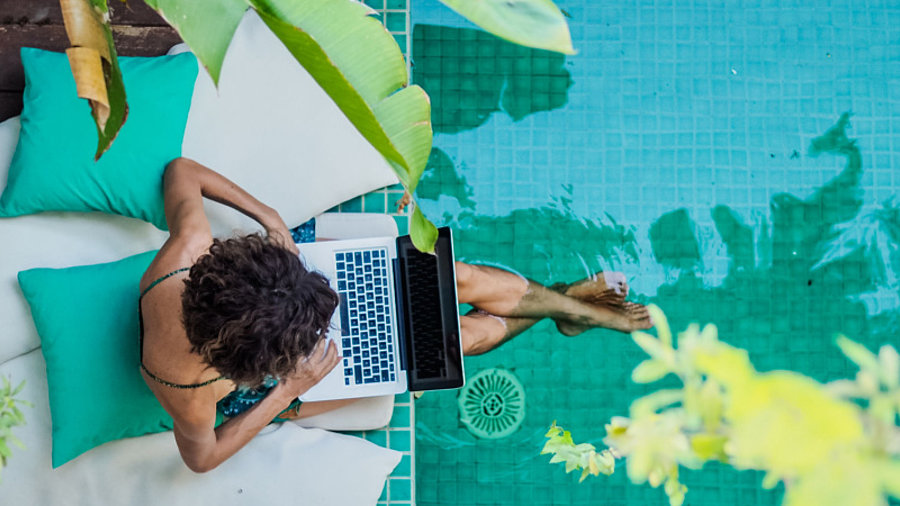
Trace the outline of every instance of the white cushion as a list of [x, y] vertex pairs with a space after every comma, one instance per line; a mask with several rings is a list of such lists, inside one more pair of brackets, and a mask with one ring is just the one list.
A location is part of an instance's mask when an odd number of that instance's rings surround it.
[[20, 117], [16, 116], [0, 122], [0, 169], [0, 188], [5, 188], [8, 177], [8, 171], [18, 140], [20, 129]]
[[398, 234], [397, 224], [392, 216], [388, 215], [369, 213], [325, 213], [316, 217], [316, 237], [320, 239], [348, 239], [391, 236], [395, 238]]
[[37, 350], [0, 366], [0, 375], [12, 377], [13, 382], [27, 381], [22, 397], [35, 405], [24, 409], [27, 424], [13, 431], [26, 444], [25, 450], [14, 447], [12, 457], [0, 475], [0, 497], [3, 503], [27, 505], [50, 504], [79, 506], [114, 505], [210, 505], [247, 504], [372, 505], [376, 503], [386, 478], [400, 460], [401, 454], [356, 438], [315, 429], [304, 429], [289, 423], [269, 426], [228, 461], [211, 472], [199, 475], [188, 470], [181, 460], [171, 432], [111, 442], [96, 448], [55, 470], [50, 468], [50, 419], [43, 356]]
[[[183, 144], [183, 155], [215, 169], [264, 202], [278, 210], [289, 226], [295, 226], [345, 200], [397, 182], [396, 177], [381, 155], [368, 143], [321, 88], [290, 54], [254, 11], [249, 10], [240, 24], [229, 47], [220, 76], [218, 92], [206, 72], [198, 72]], [[214, 203], [208, 203], [207, 210], [215, 234], [223, 234], [235, 229], [254, 230], [258, 225]], [[178, 44], [169, 53], [188, 51], [187, 45]]]
[[386, 395], [377, 397], [362, 398], [346, 406], [318, 415], [301, 419], [291, 422], [301, 427], [314, 428], [342, 431], [358, 431], [378, 429], [387, 426], [391, 419], [393, 413], [394, 395]]

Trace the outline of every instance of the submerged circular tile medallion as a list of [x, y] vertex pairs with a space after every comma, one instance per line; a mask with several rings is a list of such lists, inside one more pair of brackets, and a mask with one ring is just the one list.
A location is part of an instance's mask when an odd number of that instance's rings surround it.
[[525, 392], [521, 383], [509, 370], [494, 368], [481, 371], [467, 381], [466, 385], [461, 389], [458, 396], [459, 416], [462, 423], [475, 437], [491, 439], [501, 438], [510, 435], [521, 425], [525, 415]]

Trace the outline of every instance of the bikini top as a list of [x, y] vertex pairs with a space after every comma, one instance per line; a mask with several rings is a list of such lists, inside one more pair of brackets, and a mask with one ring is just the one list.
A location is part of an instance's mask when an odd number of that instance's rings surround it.
[[190, 267], [175, 270], [155, 280], [145, 289], [140, 294], [138, 307], [140, 328], [140, 364], [141, 368], [150, 378], [159, 383], [168, 387], [180, 389], [191, 389], [203, 387], [225, 378], [225, 376], [221, 376], [204, 382], [192, 384], [180, 384], [167, 381], [155, 375], [146, 368], [143, 362], [143, 350], [144, 330], [141, 303], [142, 299], [150, 290], [163, 281], [176, 274], [190, 270]]

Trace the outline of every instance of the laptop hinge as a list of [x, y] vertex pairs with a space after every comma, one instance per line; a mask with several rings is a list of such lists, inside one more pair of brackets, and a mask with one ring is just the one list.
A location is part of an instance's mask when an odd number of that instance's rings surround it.
[[398, 257], [393, 260], [395, 305], [398, 334], [398, 340], [400, 363], [401, 370], [408, 371], [408, 350], [409, 320], [407, 317], [406, 298], [404, 295], [406, 292], [406, 279], [404, 267], [402, 260]]

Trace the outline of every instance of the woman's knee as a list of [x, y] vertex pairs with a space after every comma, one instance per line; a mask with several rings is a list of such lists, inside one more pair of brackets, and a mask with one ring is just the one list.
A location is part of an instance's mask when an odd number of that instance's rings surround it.
[[457, 296], [460, 303], [468, 303], [471, 298], [471, 295], [476, 282], [475, 280], [476, 274], [474, 267], [468, 264], [461, 262], [455, 262], [456, 279], [457, 289]]
[[461, 337], [464, 355], [470, 356], [482, 354], [496, 347], [497, 343], [503, 340], [506, 330], [506, 326], [503, 319], [477, 311], [473, 311], [470, 315], [460, 317], [461, 325]]
[[490, 349], [484, 336], [474, 332], [470, 332], [462, 331], [463, 354], [466, 356], [473, 356], [483, 354]]
[[464, 355], [477, 355], [483, 352], [479, 350], [486, 337], [483, 326], [476, 319], [469, 315], [460, 317], [461, 331], [461, 339], [463, 347], [463, 351]]
[[458, 285], [466, 285], [471, 283], [474, 273], [473, 268], [471, 265], [461, 262], [455, 262], [456, 280]]

